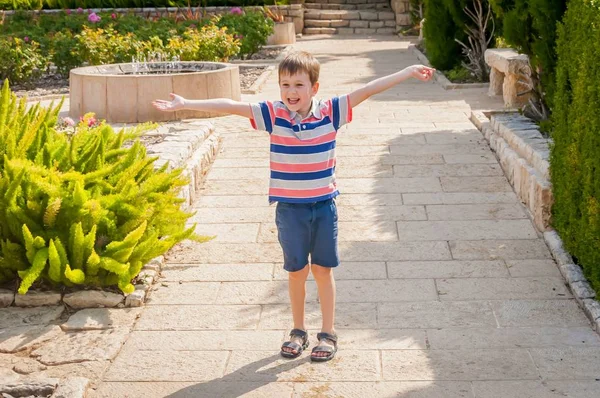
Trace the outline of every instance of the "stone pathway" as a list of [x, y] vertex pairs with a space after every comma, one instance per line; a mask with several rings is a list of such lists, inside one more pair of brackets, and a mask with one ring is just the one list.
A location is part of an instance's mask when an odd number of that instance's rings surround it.
[[[312, 364], [307, 353], [297, 360], [282, 360], [277, 351], [291, 325], [286, 283], [274, 223], [274, 207], [267, 204], [268, 164], [267, 133], [250, 131], [248, 121], [233, 117], [214, 119], [219, 133], [224, 136], [224, 149], [215, 162], [193, 219], [200, 233], [218, 236], [211, 243], [182, 245], [168, 256], [163, 278], [118, 356], [108, 368], [92, 397], [391, 397], [599, 397], [600, 389], [600, 339], [568, 291], [539, 233], [535, 230], [480, 132], [467, 120], [471, 109], [499, 108], [500, 101], [487, 98], [484, 89], [445, 91], [438, 85], [409, 81], [373, 98], [354, 110], [354, 121], [339, 134], [340, 248], [343, 263], [336, 273], [338, 293], [337, 326], [341, 342], [338, 357], [330, 363]], [[363, 38], [309, 37], [295, 46], [315, 53], [322, 63], [320, 97], [344, 94], [373, 79], [417, 62], [406, 41], [391, 37]], [[314, 281], [308, 282], [307, 315], [312, 347], [321, 322]], [[277, 75], [273, 74], [260, 96], [244, 96], [247, 101], [278, 98]]]

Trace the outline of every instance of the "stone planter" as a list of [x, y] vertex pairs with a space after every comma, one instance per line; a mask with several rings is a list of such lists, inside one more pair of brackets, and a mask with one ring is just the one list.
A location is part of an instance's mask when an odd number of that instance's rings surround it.
[[296, 42], [295, 27], [293, 22], [285, 22], [281, 23], [275, 23], [274, 30], [273, 34], [268, 37], [267, 41], [267, 45], [278, 45], [293, 44]]

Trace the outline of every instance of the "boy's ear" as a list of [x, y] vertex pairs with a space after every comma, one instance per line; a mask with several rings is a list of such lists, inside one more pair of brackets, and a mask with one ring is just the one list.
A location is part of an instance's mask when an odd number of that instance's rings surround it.
[[317, 93], [319, 88], [319, 82], [316, 82], [312, 87], [312, 94], [314, 97]]

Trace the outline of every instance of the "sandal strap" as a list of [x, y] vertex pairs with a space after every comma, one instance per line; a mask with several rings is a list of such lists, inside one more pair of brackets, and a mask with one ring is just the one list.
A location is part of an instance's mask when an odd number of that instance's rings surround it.
[[290, 338], [293, 338], [294, 336], [302, 338], [303, 341], [306, 341], [308, 337], [308, 333], [304, 330], [300, 329], [292, 329], [289, 335], [290, 335]]
[[324, 339], [328, 340], [332, 342], [334, 346], [337, 346], [337, 342], [338, 338], [337, 335], [334, 335], [329, 333], [323, 332], [321, 332], [317, 334], [317, 338], [319, 341]]
[[288, 341], [283, 343], [282, 348], [290, 348], [295, 351], [300, 352], [303, 350], [303, 347], [297, 343], [295, 342]]

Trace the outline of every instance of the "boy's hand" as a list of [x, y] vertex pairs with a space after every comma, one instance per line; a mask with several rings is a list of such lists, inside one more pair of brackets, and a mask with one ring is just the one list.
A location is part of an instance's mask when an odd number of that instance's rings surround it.
[[175, 111], [183, 109], [185, 104], [185, 99], [178, 95], [171, 93], [170, 96], [173, 101], [159, 100], [152, 101], [152, 105], [157, 109], [163, 111]]
[[427, 81], [431, 80], [434, 74], [435, 70], [436, 69], [432, 68], [422, 65], [414, 65], [410, 67], [411, 76], [419, 80], [423, 81]]

